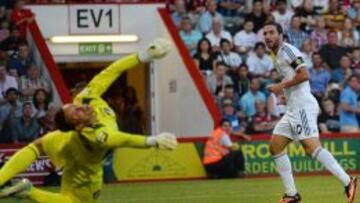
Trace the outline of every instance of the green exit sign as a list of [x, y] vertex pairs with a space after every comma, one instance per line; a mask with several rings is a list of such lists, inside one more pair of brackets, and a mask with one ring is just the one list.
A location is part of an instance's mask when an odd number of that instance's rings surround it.
[[79, 51], [80, 55], [108, 55], [112, 54], [112, 43], [80, 43], [79, 46]]

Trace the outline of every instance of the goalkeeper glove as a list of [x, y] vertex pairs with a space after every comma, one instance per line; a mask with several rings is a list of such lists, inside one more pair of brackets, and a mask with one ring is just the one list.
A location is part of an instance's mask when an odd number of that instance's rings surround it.
[[164, 38], [158, 38], [148, 45], [148, 47], [144, 50], [140, 50], [138, 53], [139, 60], [144, 63], [149, 62], [154, 59], [157, 59], [162, 58], [167, 55], [168, 52], [170, 51], [171, 45], [170, 41]]
[[177, 142], [176, 136], [171, 133], [162, 133], [160, 134], [155, 136], [151, 136], [147, 138], [146, 142], [148, 146], [153, 146], [157, 147], [161, 149], [165, 149], [172, 150], [176, 149], [178, 143]]

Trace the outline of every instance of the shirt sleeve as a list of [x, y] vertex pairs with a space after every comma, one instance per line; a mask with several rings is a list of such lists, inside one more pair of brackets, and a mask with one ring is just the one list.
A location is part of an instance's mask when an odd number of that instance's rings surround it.
[[100, 97], [123, 72], [135, 66], [141, 62], [138, 59], [137, 54], [133, 54], [118, 60], [113, 63], [94, 77], [85, 88], [85, 89], [78, 94], [75, 98], [75, 102], [79, 102], [80, 101], [84, 98], [89, 98]]
[[285, 61], [295, 70], [297, 70], [301, 67], [306, 67], [306, 64], [302, 53], [297, 49], [293, 47], [285, 46], [283, 47], [284, 57]]
[[227, 147], [231, 147], [233, 144], [230, 138], [227, 134], [225, 134], [221, 137], [220, 142], [220, 144], [223, 146]]
[[341, 93], [340, 100], [341, 103], [346, 103], [350, 105], [351, 103], [351, 99], [350, 95], [345, 92], [347, 91], [345, 91]]

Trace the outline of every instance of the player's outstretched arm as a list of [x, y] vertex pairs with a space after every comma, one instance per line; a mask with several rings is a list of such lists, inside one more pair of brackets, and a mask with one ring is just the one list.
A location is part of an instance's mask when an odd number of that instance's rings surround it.
[[20, 173], [26, 170], [41, 154], [41, 152], [37, 145], [33, 143], [31, 143], [14, 154], [6, 163], [0, 170], [0, 186], [4, 185], [6, 182], [13, 178]]
[[150, 147], [157, 147], [161, 149], [167, 149], [172, 150], [176, 148], [178, 143], [177, 142], [176, 136], [170, 133], [162, 133], [158, 135], [145, 137], [145, 136], [126, 133], [120, 131], [110, 132], [105, 132], [103, 131], [98, 133], [96, 137], [96, 141], [99, 142], [103, 145], [110, 148], [127, 147], [145, 148]]
[[157, 39], [150, 43], [146, 49], [141, 50], [137, 53], [132, 54], [118, 60], [114, 62], [109, 66], [93, 78], [87, 86], [80, 94], [76, 96], [75, 100], [78, 100], [83, 97], [100, 97], [111, 85], [123, 72], [134, 67], [140, 63], [146, 63], [151, 61], [154, 59], [158, 59], [166, 56], [170, 49], [170, 42], [166, 39]]

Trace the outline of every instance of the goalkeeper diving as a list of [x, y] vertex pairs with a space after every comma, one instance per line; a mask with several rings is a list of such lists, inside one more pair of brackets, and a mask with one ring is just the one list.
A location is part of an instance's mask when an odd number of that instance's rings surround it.
[[177, 148], [177, 141], [175, 136], [170, 133], [162, 133], [158, 135], [145, 137], [146, 136], [130, 134], [119, 131], [116, 121], [115, 113], [101, 97], [102, 95], [109, 87], [123, 72], [136, 66], [141, 63], [145, 63], [155, 59], [164, 57], [170, 50], [170, 43], [165, 39], [157, 39], [145, 49], [125, 57], [116, 61], [93, 78], [83, 91], [76, 95], [73, 103], [65, 105], [56, 113], [55, 120], [59, 130], [47, 134], [17, 152], [0, 170], [0, 186], [2, 186], [18, 174], [26, 170], [35, 160], [41, 156], [48, 156], [55, 166], [63, 169], [60, 193], [55, 193], [44, 191], [34, 187], [29, 180], [23, 179], [6, 188], [0, 189], [0, 198], [11, 196], [26, 198], [39, 203], [92, 203], [98, 200], [101, 190], [103, 182], [103, 167], [104, 159], [111, 150], [121, 147], [133, 147], [140, 148], [157, 147], [171, 150]]

